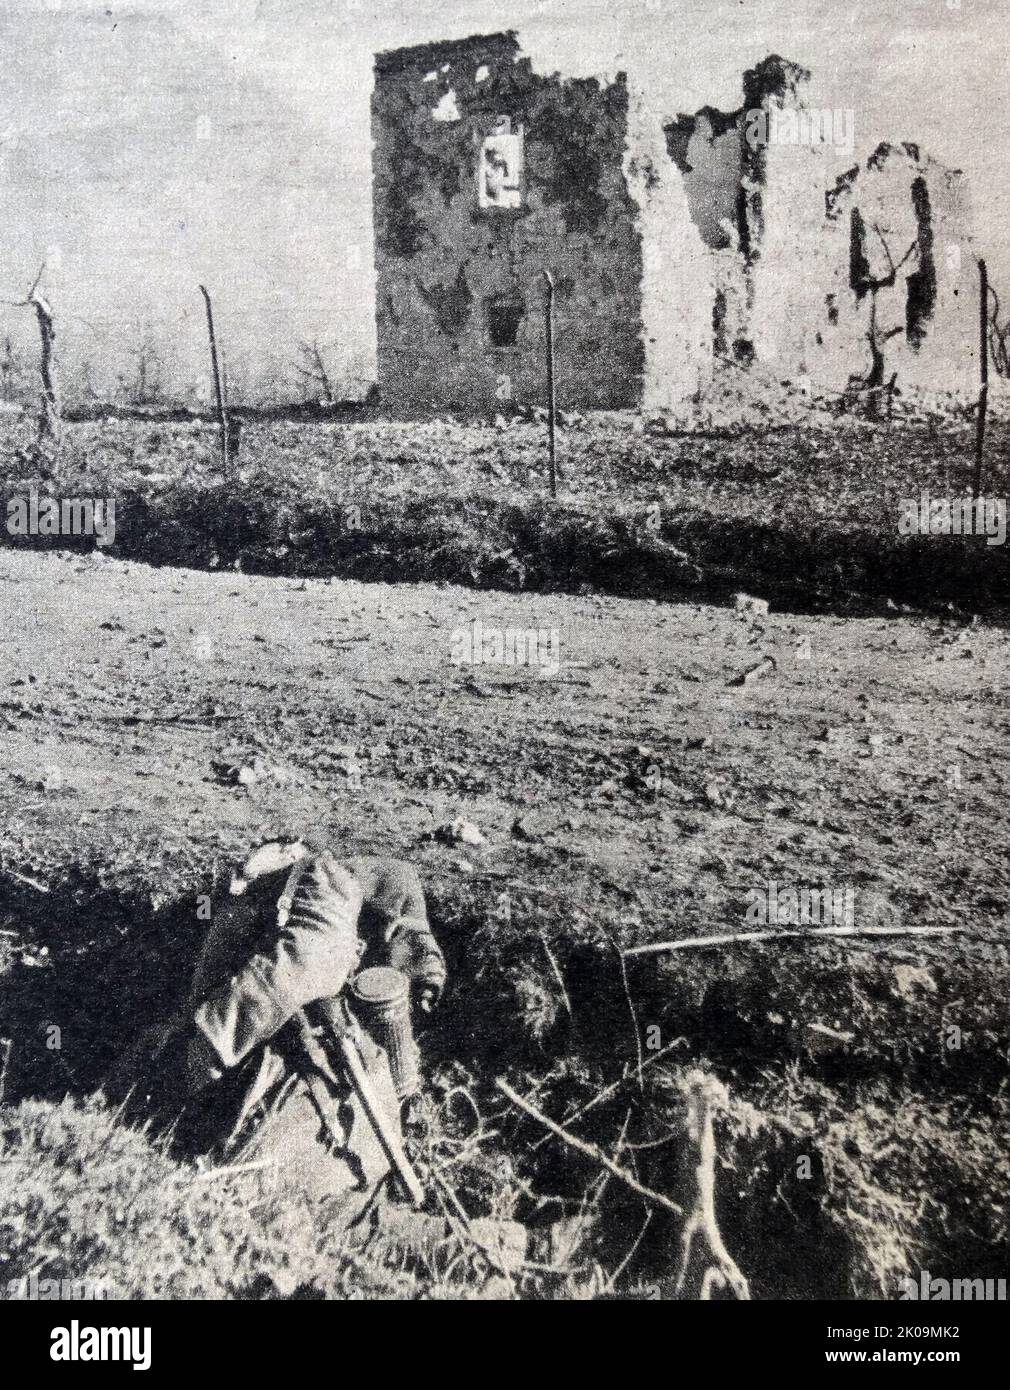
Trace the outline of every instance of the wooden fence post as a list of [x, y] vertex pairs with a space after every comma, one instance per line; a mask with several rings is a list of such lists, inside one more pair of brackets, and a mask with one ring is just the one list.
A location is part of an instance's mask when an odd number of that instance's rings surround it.
[[549, 471], [551, 496], [557, 498], [556, 441], [556, 399], [554, 357], [554, 294], [555, 286], [553, 278], [549, 272], [543, 271], [547, 289], [545, 305], [545, 326], [548, 400], [549, 460]]
[[224, 399], [215, 333], [211, 300], [207, 289], [201, 284], [200, 289], [205, 301], [213, 377], [216, 396], [218, 419], [221, 438], [221, 451], [223, 468], [226, 473], [229, 467], [229, 453], [228, 422]]
[[988, 388], [988, 283], [986, 261], [979, 259], [978, 263], [980, 282], [980, 385], [976, 424], [975, 457], [975, 466], [973, 482], [973, 494], [976, 499], [980, 496], [982, 483], [983, 452], [986, 423]]

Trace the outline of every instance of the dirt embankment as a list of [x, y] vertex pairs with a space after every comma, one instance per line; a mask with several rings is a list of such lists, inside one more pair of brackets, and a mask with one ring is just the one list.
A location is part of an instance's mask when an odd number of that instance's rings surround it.
[[[451, 421], [339, 423], [258, 422], [244, 427], [241, 456], [227, 477], [222, 474], [214, 433], [203, 422], [96, 421], [69, 426], [56, 480], [38, 481], [44, 495], [116, 499], [116, 526], [111, 555], [150, 563], [296, 577], [350, 577], [365, 581], [442, 581], [510, 592], [597, 592], [656, 599], [724, 597], [737, 588], [755, 589], [793, 611], [877, 612], [889, 603], [989, 611], [1010, 601], [1005, 545], [990, 545], [982, 535], [899, 535], [900, 500], [958, 496], [970, 484], [972, 435], [968, 422], [846, 423], [781, 429], [741, 427], [720, 436], [649, 433], [633, 415], [599, 415], [580, 420], [561, 435], [561, 497], [548, 499], [543, 425], [521, 421], [466, 425]], [[0, 425], [0, 503], [27, 498], [32, 464], [26, 428], [8, 420]], [[1006, 423], [992, 427], [985, 479], [986, 493], [1006, 497]], [[0, 540], [17, 547], [60, 548], [66, 538], [2, 533]]]

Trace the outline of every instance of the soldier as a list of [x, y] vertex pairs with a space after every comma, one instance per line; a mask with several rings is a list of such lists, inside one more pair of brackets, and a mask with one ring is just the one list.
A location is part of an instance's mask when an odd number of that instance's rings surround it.
[[[390, 1169], [387, 1154], [332, 1045], [322, 1077], [309, 1063], [300, 1039], [306, 1011], [325, 1003], [331, 1012], [357, 970], [377, 965], [391, 966], [409, 978], [421, 1009], [432, 1009], [445, 984], [445, 962], [429, 926], [423, 891], [415, 869], [400, 861], [378, 858], [337, 859], [330, 850], [303, 840], [265, 844], [254, 852], [231, 883], [229, 897], [216, 914], [198, 960], [186, 1000], [169, 1024], [148, 1031], [114, 1069], [106, 1088], [113, 1095], [125, 1094], [174, 1127], [175, 1143], [185, 1152], [231, 1163], [275, 1160], [284, 1180], [316, 1196], [341, 1196], [350, 1202], [368, 1195]], [[394, 1135], [399, 1137], [399, 1104], [385, 1052], [352, 1021], [348, 1024], [373, 1092]]]

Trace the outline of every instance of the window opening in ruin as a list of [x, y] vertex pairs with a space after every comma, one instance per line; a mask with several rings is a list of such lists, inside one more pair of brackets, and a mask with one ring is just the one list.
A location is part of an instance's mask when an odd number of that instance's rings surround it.
[[849, 271], [850, 285], [859, 301], [864, 297], [869, 286], [870, 276], [870, 269], [867, 251], [867, 235], [864, 221], [858, 208], [853, 208], [850, 215], [850, 240]]
[[486, 313], [488, 333], [492, 346], [500, 348], [511, 347], [515, 345], [524, 312], [524, 305], [521, 299], [502, 296], [495, 296], [486, 302]]
[[935, 310], [937, 293], [937, 282], [933, 250], [934, 234], [929, 194], [925, 180], [919, 176], [912, 184], [911, 193], [917, 226], [918, 267], [906, 279], [906, 336], [909, 343], [917, 351], [925, 340]]
[[460, 120], [460, 114], [457, 103], [455, 92], [450, 88], [443, 96], [436, 107], [431, 112], [433, 120], [441, 122], [455, 122]]
[[725, 329], [727, 304], [725, 291], [717, 288], [714, 302], [712, 319], [714, 342], [714, 351], [717, 357], [722, 357], [726, 355], [726, 344]]
[[521, 126], [513, 132], [510, 116], [497, 116], [492, 131], [483, 138], [478, 165], [478, 203], [481, 208], [515, 209], [522, 206], [523, 130]]

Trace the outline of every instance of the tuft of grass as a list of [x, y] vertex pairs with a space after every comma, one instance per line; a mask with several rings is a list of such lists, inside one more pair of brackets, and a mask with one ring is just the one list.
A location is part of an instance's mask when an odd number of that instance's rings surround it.
[[68, 1098], [57, 1104], [35, 1101], [0, 1107], [0, 1298], [13, 1297], [24, 1279], [82, 1281], [116, 1299], [370, 1298], [381, 1299], [483, 1297], [492, 1271], [455, 1240], [442, 1241], [434, 1253], [419, 1251], [416, 1241], [394, 1235], [377, 1242], [345, 1233], [326, 1208], [274, 1183], [265, 1171], [205, 1174], [168, 1156], [165, 1143], [127, 1125], [98, 1098], [80, 1102]]

